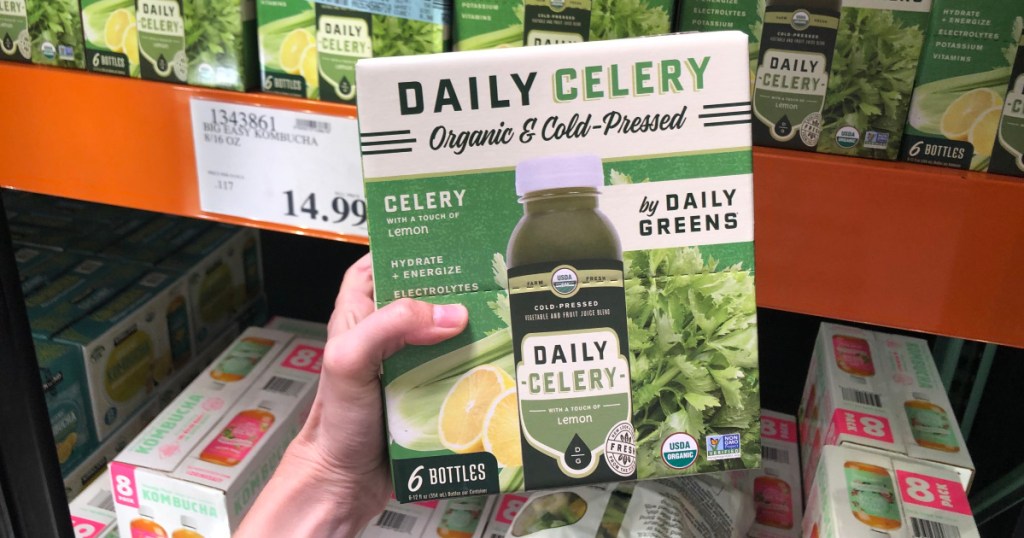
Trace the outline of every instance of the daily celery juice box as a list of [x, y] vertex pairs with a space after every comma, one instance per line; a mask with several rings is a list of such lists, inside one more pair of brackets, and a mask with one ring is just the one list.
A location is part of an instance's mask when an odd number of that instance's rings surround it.
[[803, 537], [808, 538], [835, 538], [888, 536], [894, 538], [942, 537], [974, 538], [980, 536], [966, 495], [955, 474], [948, 470], [923, 462], [850, 448], [831, 446], [825, 448], [818, 465], [803, 522]]
[[145, 79], [243, 91], [255, 85], [258, 71], [256, 51], [256, 25], [255, 0], [135, 0], [141, 78]]
[[29, 21], [27, 7], [27, 0], [12, 0], [5, 2], [0, 2], [0, 60], [30, 63], [32, 56], [32, 39], [29, 32]]
[[1006, 90], [1009, 83], [1024, 20], [1024, 3], [995, 0], [934, 0], [932, 22], [915, 85], [901, 156], [901, 160], [960, 169], [988, 170], [998, 129]]
[[408, 298], [467, 305], [471, 316], [467, 331], [436, 346], [406, 348], [384, 363], [383, 379], [392, 470], [397, 498], [403, 502], [758, 467], [760, 460], [759, 395], [755, 307], [747, 39], [739, 31], [564, 45], [560, 49], [528, 47], [415, 58], [372, 59], [357, 65], [358, 82], [369, 90], [359, 105], [363, 160], [378, 307]]
[[[2, 58], [25, 62], [25, 38], [29, 39], [31, 54], [31, 62], [36, 64], [77, 69], [84, 69], [84, 44], [82, 23], [77, 0], [10, 0], [0, 9], [0, 37], [0, 48], [3, 52]], [[22, 32], [27, 27], [27, 35]]]
[[932, 9], [932, 0], [901, 2], [881, 0], [768, 0], [766, 4], [753, 99], [755, 143], [761, 145], [895, 161], [898, 155], [918, 65]]
[[140, 77], [138, 26], [135, 13], [135, 0], [81, 0], [81, 13], [85, 42], [85, 65], [87, 70], [100, 73], [136, 78]]
[[185, 453], [169, 472], [144, 465], [148, 459], [134, 458], [142, 465], [131, 465], [120, 458], [110, 466], [119, 526], [137, 531], [158, 526], [167, 530], [185, 528], [199, 536], [229, 536], [238, 525], [278, 465], [288, 445], [304, 424], [316, 392], [324, 346], [322, 341], [297, 339], [286, 346], [264, 371], [258, 374], [249, 388], [220, 414], [219, 419], [187, 444], [175, 447]]

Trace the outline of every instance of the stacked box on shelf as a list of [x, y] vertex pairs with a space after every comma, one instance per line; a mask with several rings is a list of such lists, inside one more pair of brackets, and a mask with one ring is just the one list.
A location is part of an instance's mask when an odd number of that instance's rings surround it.
[[815, 473], [803, 522], [803, 537], [823, 538], [888, 536], [893, 538], [946, 537], [974, 538], [979, 536], [967, 497], [955, 473], [928, 463], [885, 454], [845, 447], [827, 446], [823, 451]]
[[816, 3], [792, 1], [769, 2], [765, 9], [752, 104], [755, 118], [753, 126], [754, 142], [760, 145], [890, 160], [898, 157], [916, 72], [929, 23], [932, 1], [894, 2], [883, 0], [830, 0]]
[[301, 0], [258, 0], [260, 58], [263, 91], [349, 104], [357, 104], [355, 62], [362, 58], [437, 53], [447, 50], [449, 35], [449, 10], [447, 2], [427, 2], [408, 4], [397, 2], [354, 2], [350, 0], [325, 1]]
[[741, 482], [741, 487], [752, 501], [754, 512], [754, 521], [744, 536], [751, 538], [798, 538], [801, 533], [802, 505], [800, 463], [797, 439], [797, 424], [794, 416], [762, 409], [761, 420], [762, 442], [762, 469], [736, 472], [734, 477]]
[[922, 459], [955, 472], [964, 491], [969, 488], [975, 468], [967, 451], [926, 343], [922, 340], [878, 333], [823, 322], [819, 333], [799, 410], [801, 453], [804, 459], [802, 472], [805, 498], [810, 492], [810, 487], [823, 447], [830, 445], [849, 445]]
[[80, 69], [84, 69], [84, 48], [81, 19], [77, 0], [12, 0], [0, 3], [0, 60]]
[[136, 78], [140, 78], [139, 35], [135, 0], [80, 0], [84, 35], [86, 69], [93, 72]]
[[43, 391], [47, 406], [52, 432], [56, 445], [56, 451], [62, 474], [66, 474], [83, 463], [99, 444], [91, 409], [85, 367], [78, 349], [43, 339], [33, 339]]
[[105, 470], [99, 477], [79, 494], [73, 497], [69, 495], [69, 506], [71, 517], [71, 521], [75, 536], [81, 538], [118, 538], [119, 534], [113, 500], [111, 486], [107, 472]]
[[997, 134], [1002, 107], [1024, 22], [1024, 2], [996, 0], [934, 0], [932, 23], [917, 77], [900, 160], [954, 168], [984, 171], [988, 169]]
[[670, 31], [676, 12], [676, 0], [631, 0], [627, 1], [591, 0], [563, 2], [548, 0], [511, 1], [507, 0], [455, 0], [454, 5], [455, 50], [470, 50], [569, 43], [665, 34]]
[[[228, 536], [238, 525], [279, 462], [287, 446], [301, 428], [315, 395], [323, 351], [323, 341], [297, 339], [285, 346], [275, 358], [258, 371], [248, 372], [249, 385], [243, 393], [227, 402], [217, 385], [233, 376], [215, 365], [208, 380], [204, 374], [178, 398], [151, 427], [136, 439], [111, 465], [111, 480], [122, 487], [114, 491], [119, 527], [126, 528], [143, 518], [164, 528], [178, 525], [182, 518], [191, 517], [193, 530], [205, 536]], [[213, 410], [212, 401], [224, 406]], [[262, 329], [263, 333], [286, 334]]]
[[107, 465], [186, 387], [209, 365], [211, 361], [223, 352], [239, 334], [238, 327], [232, 327], [218, 336], [214, 342], [194, 360], [189, 362], [185, 367], [173, 373], [171, 377], [157, 385], [155, 395], [139, 410], [93, 451], [87, 453], [83, 462], [68, 472], [63, 472], [65, 491], [70, 499], [75, 496], [88, 484], [94, 480], [98, 480], [97, 475], [106, 469]]
[[256, 51], [255, 0], [219, 0], [207, 2], [176, 0], [136, 0], [136, 9], [138, 50], [141, 79], [180, 83], [239, 91], [244, 91], [256, 85], [258, 70]]
[[28, 296], [54, 279], [78, 264], [81, 260], [80, 256], [72, 253], [53, 249], [16, 245], [15, 258], [20, 278], [23, 296]]

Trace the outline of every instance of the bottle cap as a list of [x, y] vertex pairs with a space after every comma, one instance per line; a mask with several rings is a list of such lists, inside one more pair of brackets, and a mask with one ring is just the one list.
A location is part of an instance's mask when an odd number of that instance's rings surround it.
[[155, 514], [153, 508], [145, 505], [139, 505], [138, 512], [140, 516], [150, 519], [155, 519]]
[[182, 515], [180, 519], [182, 527], [192, 530], [196, 530], [198, 528], [198, 524], [196, 520], [192, 517], [188, 515]]
[[536, 158], [520, 162], [516, 167], [516, 189], [517, 195], [522, 196], [528, 193], [542, 190], [577, 187], [598, 188], [604, 185], [604, 176], [602, 163], [600, 158], [594, 155], [558, 155]]

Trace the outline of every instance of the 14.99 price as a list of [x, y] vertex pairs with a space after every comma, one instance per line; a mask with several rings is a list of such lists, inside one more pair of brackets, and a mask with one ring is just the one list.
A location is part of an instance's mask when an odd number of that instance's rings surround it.
[[283, 193], [285, 197], [285, 215], [291, 217], [300, 217], [304, 215], [311, 219], [333, 224], [346, 223], [353, 226], [363, 225], [366, 221], [366, 202], [360, 198], [337, 195], [330, 200], [329, 207], [321, 206], [319, 202], [325, 198], [318, 199], [317, 193], [310, 193], [304, 197], [291, 189]]

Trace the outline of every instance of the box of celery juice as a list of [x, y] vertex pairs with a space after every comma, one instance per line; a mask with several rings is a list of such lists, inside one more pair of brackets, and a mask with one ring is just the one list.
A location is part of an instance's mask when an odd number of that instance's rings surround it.
[[408, 298], [467, 305], [471, 316], [467, 331], [435, 346], [406, 348], [384, 363], [383, 378], [392, 469], [397, 499], [405, 502], [758, 467], [760, 460], [759, 397], [753, 258], [748, 46], [743, 33], [725, 32], [565, 45], [558, 49], [528, 47], [406, 59], [372, 59], [357, 64], [357, 79], [362, 88], [360, 124], [377, 302], [380, 307]]
[[135, 0], [81, 0], [81, 14], [85, 43], [85, 65], [87, 70], [107, 74], [140, 78], [140, 69], [138, 39], [138, 28], [135, 13]]
[[[76, 69], [84, 69], [84, 45], [82, 24], [78, 2], [74, 0], [16, 0], [7, 3], [3, 11], [14, 11], [13, 16], [0, 17], [0, 20], [16, 21], [13, 28], [3, 28], [7, 31], [0, 35], [0, 41], [5, 58], [22, 61], [26, 36], [22, 32], [21, 20], [16, 12], [20, 9], [26, 10], [28, 35], [31, 45], [31, 61], [35, 64]], [[11, 46], [8, 40], [8, 36], [16, 40], [16, 50], [8, 56]]]

